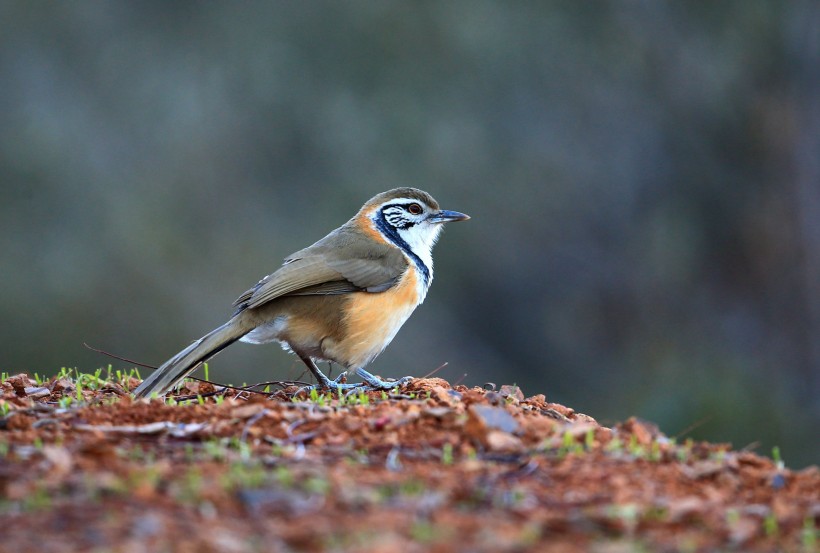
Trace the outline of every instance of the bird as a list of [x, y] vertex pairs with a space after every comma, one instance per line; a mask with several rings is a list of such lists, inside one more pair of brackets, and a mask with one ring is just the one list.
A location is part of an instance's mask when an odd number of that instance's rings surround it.
[[[364, 370], [388, 345], [418, 305], [423, 302], [433, 279], [432, 250], [445, 223], [468, 220], [469, 216], [456, 211], [444, 210], [430, 194], [416, 188], [402, 187], [383, 192], [368, 200], [351, 219], [313, 244], [286, 257], [282, 266], [238, 297], [233, 304], [235, 311], [228, 321], [191, 344], [165, 362], [138, 386], [134, 393], [136, 398], [163, 397], [200, 365], [237, 341], [255, 344], [277, 342], [300, 358], [318, 382], [309, 388], [335, 390], [367, 389], [390, 390], [413, 379], [408, 376], [395, 381], [386, 381]], [[332, 380], [318, 369], [317, 360], [338, 363], [347, 370]], [[362, 379], [362, 383], [347, 383], [340, 380], [351, 370]]]

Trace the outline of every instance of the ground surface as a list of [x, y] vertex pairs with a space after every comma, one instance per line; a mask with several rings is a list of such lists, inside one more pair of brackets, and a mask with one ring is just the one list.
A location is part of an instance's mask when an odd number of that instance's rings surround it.
[[607, 429], [588, 417], [537, 395], [527, 398], [516, 388], [484, 389], [450, 385], [442, 379], [418, 379], [395, 394], [373, 393], [344, 400], [319, 395], [300, 401], [230, 391], [225, 397], [207, 395], [214, 387], [191, 381], [181, 393], [194, 399], [167, 405], [160, 401], [133, 402], [126, 393], [139, 382], [127, 375], [64, 375], [42, 382], [18, 374], [0, 382], [0, 552], [49, 551], [222, 551], [361, 551], [365, 552], [466, 551], [624, 552], [631, 551], [816, 551], [820, 524], [820, 472], [816, 466], [795, 473], [771, 459], [716, 443], [673, 442], [648, 423], [632, 420]]

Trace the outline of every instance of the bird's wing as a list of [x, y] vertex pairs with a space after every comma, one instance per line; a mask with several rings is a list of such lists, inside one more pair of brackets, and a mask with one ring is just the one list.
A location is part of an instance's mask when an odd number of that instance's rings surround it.
[[364, 243], [344, 234], [336, 235], [332, 242], [329, 236], [313, 245], [289, 256], [281, 268], [261, 280], [253, 287], [240, 296], [233, 304], [242, 308], [256, 308], [276, 298], [287, 295], [311, 295], [342, 294], [357, 291], [379, 292], [389, 289], [407, 268], [407, 261], [398, 249], [369, 240]]

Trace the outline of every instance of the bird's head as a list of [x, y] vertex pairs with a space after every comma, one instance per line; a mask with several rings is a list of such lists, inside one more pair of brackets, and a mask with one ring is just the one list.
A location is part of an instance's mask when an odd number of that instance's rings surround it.
[[459, 212], [441, 209], [437, 201], [428, 193], [418, 189], [406, 187], [390, 190], [377, 195], [366, 203], [362, 211], [386, 240], [403, 249], [407, 248], [422, 260], [428, 268], [432, 268], [431, 251], [443, 227], [442, 223], [467, 220], [469, 216]]

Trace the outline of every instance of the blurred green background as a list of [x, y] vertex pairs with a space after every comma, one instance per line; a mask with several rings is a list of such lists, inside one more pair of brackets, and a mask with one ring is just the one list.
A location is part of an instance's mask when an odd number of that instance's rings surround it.
[[[768, 454], [778, 444], [788, 465], [801, 467], [820, 459], [820, 6], [816, 1], [627, 2], [486, 2], [469, 0], [444, 2], [0, 2], [0, 325], [0, 370], [53, 373], [63, 366], [92, 370], [111, 361], [82, 347], [83, 342], [154, 365], [228, 318], [234, 298], [280, 264], [282, 257], [311, 243], [348, 219], [370, 196], [394, 186], [416, 186], [431, 192], [444, 207], [470, 213], [471, 222], [450, 226], [436, 249], [436, 281], [426, 301], [371, 369], [385, 376], [422, 375], [449, 361], [438, 376], [471, 385], [515, 383], [609, 423], [636, 415], [655, 421], [669, 435], [724, 441]], [[232, 346], [212, 363], [211, 377], [234, 382], [297, 377], [301, 365], [276, 346]]]

